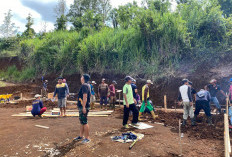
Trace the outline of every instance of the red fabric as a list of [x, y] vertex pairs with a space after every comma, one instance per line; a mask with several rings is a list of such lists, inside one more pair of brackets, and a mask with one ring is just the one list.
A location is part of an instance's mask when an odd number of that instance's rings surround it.
[[231, 84], [229, 89], [231, 100], [232, 98], [232, 86]]
[[40, 115], [42, 115], [47, 109], [48, 108], [44, 107], [40, 110]]

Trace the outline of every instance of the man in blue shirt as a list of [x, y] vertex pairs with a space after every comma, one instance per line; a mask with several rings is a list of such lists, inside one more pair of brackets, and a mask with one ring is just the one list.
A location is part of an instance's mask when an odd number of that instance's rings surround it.
[[58, 96], [58, 107], [60, 108], [61, 116], [66, 116], [66, 104], [67, 98], [69, 95], [69, 91], [66, 83], [63, 83], [63, 79], [64, 78], [60, 77], [58, 79], [58, 84], [56, 86], [53, 98], [54, 99], [57, 94]]
[[46, 107], [43, 107], [43, 104], [41, 100], [40, 101], [41, 95], [36, 94], [35, 96], [36, 100], [34, 101], [33, 102], [31, 114], [35, 117], [37, 114], [40, 118], [41, 116], [47, 109]]

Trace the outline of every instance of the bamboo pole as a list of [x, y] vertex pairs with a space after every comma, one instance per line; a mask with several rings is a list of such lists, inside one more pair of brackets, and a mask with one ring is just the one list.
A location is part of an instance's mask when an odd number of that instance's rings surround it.
[[165, 94], [164, 96], [164, 104], [165, 112], [167, 112], [167, 98]]
[[225, 157], [230, 157], [229, 152], [229, 145], [230, 147], [229, 142], [230, 142], [229, 139], [229, 134], [228, 130], [229, 132], [228, 127], [229, 127], [228, 124], [228, 115], [226, 114], [224, 114], [224, 139], [225, 153]]
[[181, 137], [182, 139], [181, 134], [181, 119], [179, 119], [179, 137], [180, 151], [180, 156], [182, 156], [182, 140]]

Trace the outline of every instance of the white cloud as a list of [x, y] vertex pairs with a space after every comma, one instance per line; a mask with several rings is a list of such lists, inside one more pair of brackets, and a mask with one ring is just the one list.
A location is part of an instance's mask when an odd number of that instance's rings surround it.
[[[36, 32], [40, 32], [42, 28], [42, 22], [45, 22], [41, 14], [30, 8], [23, 5], [20, 0], [7, 0], [2, 2], [1, 1], [0, 10], [0, 26], [3, 22], [4, 18], [4, 13], [7, 13], [9, 9], [11, 9], [14, 16], [12, 20], [19, 28], [20, 26], [19, 31], [22, 32], [25, 30], [26, 18], [30, 12], [34, 20], [34, 23], [33, 28], [34, 28]], [[119, 5], [123, 5], [130, 2], [132, 3], [135, 0], [111, 0], [111, 3], [113, 7], [118, 7]], [[35, 2], [35, 1], [40, 3], [47, 4], [54, 2], [57, 2], [57, 0], [26, 0], [29, 2]], [[54, 28], [54, 24], [51, 22], [46, 21], [47, 23], [47, 30], [53, 30]], [[66, 0], [68, 8], [71, 4], [72, 5], [74, 0]], [[171, 7], [175, 8], [176, 6], [176, 4], [175, 0], [173, 0], [173, 6]], [[141, 4], [142, 0], [136, 0], [139, 6]]]

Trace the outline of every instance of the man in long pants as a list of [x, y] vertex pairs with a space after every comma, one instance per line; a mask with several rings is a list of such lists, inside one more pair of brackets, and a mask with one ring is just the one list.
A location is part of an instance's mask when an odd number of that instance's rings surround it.
[[128, 75], [125, 79], [126, 83], [123, 88], [123, 96], [124, 110], [123, 125], [125, 129], [129, 128], [127, 124], [129, 116], [130, 111], [134, 112], [133, 113], [133, 117], [132, 124], [135, 125], [137, 124], [138, 120], [138, 111], [135, 104], [136, 101], [133, 96], [133, 93], [131, 85], [132, 81], [133, 78], [129, 76]]
[[179, 93], [178, 100], [180, 105], [182, 100], [183, 102], [183, 106], [184, 112], [183, 117], [183, 121], [182, 125], [185, 126], [186, 124], [186, 122], [189, 115], [191, 119], [191, 125], [194, 126], [195, 124], [193, 108], [193, 102], [191, 93], [191, 89], [188, 85], [188, 81], [189, 82], [187, 79], [183, 79], [182, 81], [183, 85], [180, 87], [179, 88]]

